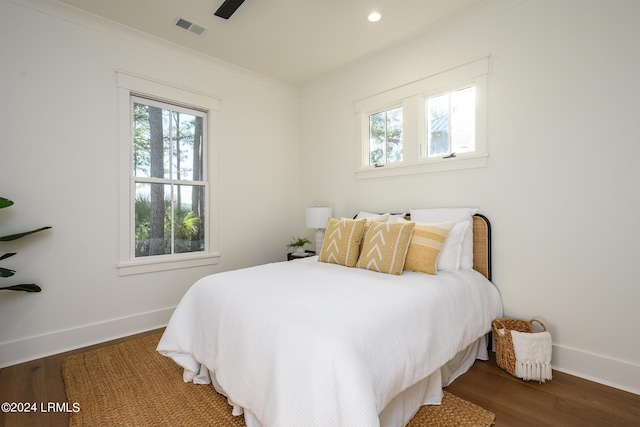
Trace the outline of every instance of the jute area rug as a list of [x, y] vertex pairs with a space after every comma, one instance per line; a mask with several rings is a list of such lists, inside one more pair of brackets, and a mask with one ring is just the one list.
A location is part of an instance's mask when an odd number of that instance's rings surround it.
[[[80, 411], [70, 413], [70, 426], [184, 426], [245, 427], [244, 418], [233, 416], [225, 397], [219, 394], [209, 385], [198, 385], [183, 382], [181, 368], [170, 359], [160, 355], [155, 350], [161, 335], [156, 334], [120, 344], [72, 356], [64, 360], [62, 366], [65, 388], [70, 406], [77, 402]], [[492, 426], [495, 414], [446, 392], [441, 406], [423, 406], [411, 421], [407, 427], [431, 426], [444, 427], [479, 426]]]

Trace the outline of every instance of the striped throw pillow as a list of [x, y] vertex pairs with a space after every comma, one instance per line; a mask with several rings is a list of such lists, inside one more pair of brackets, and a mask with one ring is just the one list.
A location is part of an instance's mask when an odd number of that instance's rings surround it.
[[454, 226], [455, 222], [433, 223], [432, 224], [416, 223], [413, 231], [413, 235], [407, 253], [404, 269], [410, 271], [416, 271], [431, 274], [437, 274], [437, 261], [447, 236]]

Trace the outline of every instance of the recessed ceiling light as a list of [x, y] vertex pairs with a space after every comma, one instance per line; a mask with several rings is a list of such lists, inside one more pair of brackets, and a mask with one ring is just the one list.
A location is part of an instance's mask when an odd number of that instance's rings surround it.
[[383, 15], [382, 11], [376, 10], [374, 10], [369, 14], [367, 18], [369, 22], [377, 22], [381, 20], [383, 16]]

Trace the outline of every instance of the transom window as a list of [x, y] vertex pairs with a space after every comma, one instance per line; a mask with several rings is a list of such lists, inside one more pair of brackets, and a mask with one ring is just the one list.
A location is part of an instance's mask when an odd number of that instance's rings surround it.
[[357, 136], [357, 151], [355, 177], [359, 179], [414, 174], [483, 167], [487, 165], [486, 119], [487, 115], [487, 84], [489, 64], [489, 57], [485, 56], [445, 70], [419, 80], [387, 90], [354, 102]]

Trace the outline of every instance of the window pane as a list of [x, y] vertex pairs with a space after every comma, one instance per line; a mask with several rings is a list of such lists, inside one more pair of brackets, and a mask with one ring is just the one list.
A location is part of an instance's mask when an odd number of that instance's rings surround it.
[[402, 108], [398, 107], [387, 111], [387, 136], [386, 134], [387, 142], [387, 162], [398, 162], [402, 161]]
[[174, 253], [180, 253], [204, 251], [204, 238], [205, 216], [204, 207], [205, 197], [204, 186], [175, 185], [175, 190], [174, 221], [173, 219], [174, 233]]
[[169, 163], [169, 157], [171, 146], [171, 133], [172, 127], [169, 112], [160, 108], [139, 103], [134, 103], [134, 121], [133, 119], [134, 145], [134, 176], [142, 177], [169, 178], [167, 167]]
[[134, 176], [150, 176], [150, 160], [149, 153], [150, 149], [149, 120], [149, 115], [148, 106], [134, 102], [133, 133], [133, 148]]
[[141, 257], [155, 255], [161, 255], [170, 253], [171, 230], [166, 226], [171, 214], [171, 205], [170, 201], [171, 195], [171, 190], [169, 185], [159, 184], [136, 183], [135, 190], [135, 222], [134, 226], [135, 238], [135, 257]]
[[449, 155], [453, 152], [460, 153], [475, 151], [475, 87], [470, 87], [427, 99], [426, 103], [428, 131], [428, 157]]
[[370, 152], [369, 161], [369, 165], [381, 164], [386, 163], [384, 146], [385, 144], [385, 112], [379, 112], [369, 116], [369, 139], [370, 143], [369, 152]]
[[459, 153], [475, 151], [475, 87], [465, 88], [451, 93], [451, 113], [452, 151]]
[[204, 181], [203, 170], [203, 116], [195, 115], [169, 109], [165, 109], [142, 103], [134, 103], [134, 176], [186, 180]]
[[199, 252], [205, 250], [204, 238], [205, 232], [205, 187], [201, 186], [136, 183], [135, 214], [135, 257], [142, 257], [175, 253]]
[[372, 114], [369, 117], [369, 165], [376, 165], [391, 162], [397, 162], [402, 161], [402, 136], [403, 124], [402, 107], [397, 107], [392, 109]]
[[449, 154], [449, 95], [445, 94], [440, 96], [428, 98], [427, 103], [428, 139], [428, 156], [439, 156]]
[[[173, 150], [172, 175], [174, 179], [185, 180], [202, 180], [201, 173], [202, 154], [200, 148], [202, 133], [202, 117], [174, 111], [172, 114], [173, 123], [175, 127], [175, 138]], [[196, 178], [195, 173], [201, 176]]]

